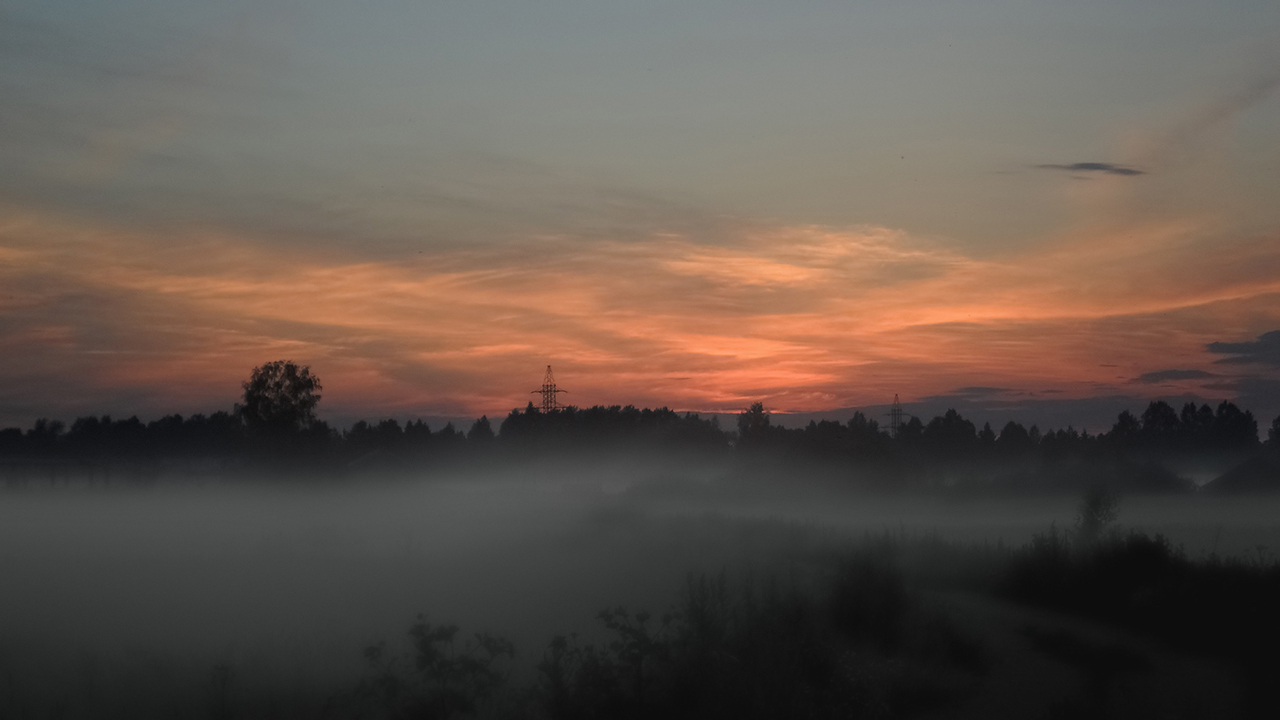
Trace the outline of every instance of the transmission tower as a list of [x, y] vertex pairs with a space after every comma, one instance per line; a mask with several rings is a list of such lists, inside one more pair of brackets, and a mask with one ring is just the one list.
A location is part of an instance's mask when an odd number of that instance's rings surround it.
[[541, 408], [542, 412], [547, 413], [559, 409], [560, 407], [557, 400], [557, 394], [568, 392], [567, 390], [559, 389], [555, 382], [551, 366], [548, 364], [546, 370], [541, 388], [539, 390], [531, 391], [531, 394], [541, 394], [542, 398]]
[[890, 417], [890, 428], [891, 436], [895, 438], [898, 437], [902, 424], [903, 412], [900, 404], [898, 395], [895, 394], [893, 403], [890, 412], [886, 414]]

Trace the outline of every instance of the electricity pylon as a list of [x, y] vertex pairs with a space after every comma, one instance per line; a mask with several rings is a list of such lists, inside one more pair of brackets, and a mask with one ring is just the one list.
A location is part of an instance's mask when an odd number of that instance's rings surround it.
[[547, 366], [542, 386], [539, 390], [531, 391], [531, 394], [541, 394], [542, 398], [541, 408], [542, 412], [547, 413], [559, 409], [560, 407], [557, 400], [557, 394], [567, 392], [567, 390], [559, 389], [555, 382], [551, 366]]
[[898, 395], [895, 392], [894, 400], [889, 413], [887, 413], [890, 419], [890, 432], [892, 437], [897, 438], [899, 434], [902, 424], [903, 411], [900, 404]]

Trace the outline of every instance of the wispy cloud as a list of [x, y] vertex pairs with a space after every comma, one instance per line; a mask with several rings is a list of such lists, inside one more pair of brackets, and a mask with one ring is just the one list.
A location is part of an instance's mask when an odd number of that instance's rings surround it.
[[332, 413], [493, 413], [524, 404], [542, 366], [552, 362], [577, 403], [630, 402], [706, 410], [735, 409], [762, 397], [780, 411], [877, 403], [885, 397], [999, 393], [1010, 387], [1048, 388], [1074, 396], [1114, 393], [1134, 376], [1102, 365], [1142, 368], [1172, 360], [1203, 361], [1203, 349], [1257, 355], [1256, 343], [1208, 344], [1235, 317], [1280, 316], [1280, 245], [1267, 237], [1224, 244], [1197, 225], [1170, 223], [1091, 230], [1030, 251], [989, 258], [968, 257], [942, 242], [924, 241], [893, 229], [804, 226], [751, 230], [729, 244], [709, 245], [673, 232], [617, 242], [544, 237], [500, 245], [430, 251], [395, 260], [368, 260], [325, 250], [300, 254], [292, 247], [214, 231], [164, 232], [89, 225], [29, 212], [8, 211], [0, 219], [0, 373], [14, 392], [0, 413], [13, 416], [58, 399], [67, 411], [148, 412], [228, 406], [249, 367], [281, 356], [312, 364], [327, 381], [326, 405]]
[[1008, 388], [984, 386], [969, 386], [955, 389], [949, 392], [927, 398], [925, 399], [935, 399], [953, 397], [964, 397], [973, 399], [996, 396], [1006, 395], [1019, 392], [1012, 388]]
[[1147, 164], [1164, 167], [1173, 158], [1192, 155], [1207, 142], [1219, 136], [1230, 123], [1265, 100], [1280, 88], [1280, 72], [1276, 71], [1278, 55], [1272, 50], [1258, 60], [1258, 70], [1238, 85], [1213, 94], [1211, 99], [1189, 110], [1177, 121], [1163, 130], [1149, 132], [1144, 143], [1134, 149], [1135, 154]]
[[1138, 376], [1134, 382], [1146, 384], [1153, 384], [1171, 381], [1201, 379], [1213, 378], [1218, 376], [1202, 370], [1194, 369], [1169, 369], [1144, 373]]

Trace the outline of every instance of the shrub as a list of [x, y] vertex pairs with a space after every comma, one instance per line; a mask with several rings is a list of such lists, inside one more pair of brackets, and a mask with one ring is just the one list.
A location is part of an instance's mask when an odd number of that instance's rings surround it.
[[514, 647], [509, 640], [486, 633], [478, 633], [461, 645], [455, 640], [460, 629], [454, 625], [434, 625], [420, 614], [408, 633], [412, 642], [412, 672], [406, 672], [404, 659], [388, 655], [384, 643], [371, 646], [364, 651], [372, 675], [357, 690], [357, 697], [381, 707], [388, 717], [437, 720], [474, 715], [481, 706], [503, 689], [510, 660], [514, 657]]
[[551, 720], [593, 720], [599, 718], [774, 718], [897, 717], [943, 705], [966, 685], [981, 667], [978, 647], [941, 617], [920, 611], [895, 567], [881, 557], [868, 555], [847, 559], [826, 583], [747, 583], [732, 591], [725, 577], [690, 576], [677, 605], [660, 617], [619, 607], [602, 610], [597, 617], [606, 635], [600, 644], [580, 642], [576, 636], [558, 636], [544, 649], [532, 686], [512, 688], [503, 669], [514, 653], [510, 642], [481, 633], [459, 646], [455, 625], [431, 625], [421, 616], [409, 632], [414, 651], [412, 664], [387, 655], [382, 644], [365, 651], [372, 673], [357, 695], [394, 718], [535, 717]]

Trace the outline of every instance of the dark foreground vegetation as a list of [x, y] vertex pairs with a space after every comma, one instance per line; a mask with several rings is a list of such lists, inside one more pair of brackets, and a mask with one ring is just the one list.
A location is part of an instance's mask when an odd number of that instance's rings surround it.
[[[931, 538], [867, 537], [850, 549], [831, 552], [815, 572], [733, 585], [723, 575], [691, 577], [678, 602], [660, 617], [616, 607], [598, 613], [603, 636], [594, 644], [559, 635], [543, 650], [531, 681], [511, 682], [515, 646], [483, 632], [464, 639], [455, 625], [436, 625], [421, 616], [409, 630], [410, 648], [394, 657], [383, 643], [367, 648], [368, 676], [356, 689], [330, 697], [325, 707], [337, 717], [440, 718], [802, 718], [1015, 717], [1007, 703], [991, 705], [990, 696], [1031, 694], [1020, 701], [1041, 717], [1168, 717], [1175, 708], [1183, 717], [1276, 717], [1280, 710], [1280, 566], [1260, 549], [1256, 558], [1190, 558], [1163, 537], [1114, 528], [1116, 498], [1103, 489], [1087, 492], [1073, 528], [1051, 528], [1021, 548], [962, 546]], [[1010, 654], [1007, 645], [985, 641], [1002, 631], [982, 618], [965, 623], [964, 612], [944, 601], [955, 593], [1039, 610], [1015, 630], [1027, 646]], [[1044, 690], [1008, 685], [1008, 666], [1025, 661], [1018, 653], [1041, 655], [1074, 680], [1061, 696], [1035, 697]], [[1185, 656], [1225, 672], [1229, 687], [1218, 687], [1212, 675], [1178, 679], [1200, 686], [1159, 698], [1144, 676], [1157, 675], [1168, 656]], [[1093, 639], [1070, 624], [1072, 617], [1087, 621], [1104, 639]]]
[[139, 668], [70, 676], [65, 687], [25, 688], [19, 656], [0, 654], [8, 685], [0, 685], [0, 718], [513, 718], [583, 720], [599, 718], [1276, 717], [1280, 710], [1280, 618], [1280, 568], [1270, 556], [1192, 559], [1161, 537], [1114, 528], [1115, 497], [1101, 490], [1086, 495], [1074, 526], [1049, 529], [1024, 546], [965, 545], [927, 536], [883, 535], [820, 543], [786, 568], [761, 575], [693, 574], [670, 606], [655, 613], [621, 606], [599, 611], [594, 632], [553, 637], [540, 648], [520, 647], [499, 635], [464, 630], [444, 620], [421, 614], [400, 638], [372, 643], [363, 650], [364, 677], [299, 689], [273, 685], [273, 676], [254, 677], [254, 669], [219, 663], [191, 682], [157, 671], [141, 682]]
[[315, 417], [321, 384], [308, 369], [281, 360], [255, 369], [240, 403], [230, 412], [165, 417], [146, 423], [137, 418], [81, 417], [70, 424], [42, 419], [29, 429], [0, 429], [0, 477], [10, 482], [84, 480], [111, 482], [200, 475], [294, 474], [309, 477], [404, 472], [419, 475], [442, 467], [481, 466], [543, 458], [655, 456], [698, 460], [767, 475], [785, 467], [844, 478], [863, 477], [887, 486], [967, 486], [1011, 490], [1057, 490], [1076, 492], [1101, 484], [1122, 491], [1181, 492], [1196, 489], [1180, 470], [1191, 465], [1226, 474], [1206, 488], [1210, 493], [1280, 489], [1280, 416], [1271, 423], [1266, 444], [1259, 441], [1259, 424], [1252, 414], [1225, 400], [1214, 407], [1189, 403], [1179, 410], [1162, 401], [1152, 401], [1140, 417], [1123, 411], [1109, 431], [1093, 434], [1070, 427], [1045, 431], [1010, 421], [997, 431], [988, 424], [979, 428], [953, 410], [926, 422], [911, 416], [894, 434], [860, 412], [847, 421], [812, 422], [801, 430], [776, 426], [760, 402], [741, 414], [732, 430], [696, 414], [621, 406], [540, 410], [532, 405], [514, 410], [496, 427], [484, 416], [464, 432], [449, 424], [434, 430], [422, 421], [360, 421], [340, 433]]
[[383, 644], [366, 650], [371, 674], [354, 692], [334, 697], [332, 707], [370, 717], [437, 718], [485, 716], [575, 719], [596, 718], [651, 718], [904, 717], [944, 707], [973, 683], [983, 663], [977, 643], [957, 632], [946, 620], [913, 605], [900, 573], [883, 558], [859, 555], [840, 561], [832, 578], [812, 588], [775, 580], [732, 588], [724, 577], [691, 579], [677, 605], [659, 617], [618, 607], [598, 613], [604, 636], [597, 644], [559, 635], [542, 652], [533, 681], [522, 686], [509, 683], [505, 672], [515, 652], [511, 644], [483, 633], [463, 640], [456, 626], [432, 624], [422, 617], [410, 628], [411, 650], [402, 658], [389, 657]]
[[[1053, 611], [1017, 628], [1030, 649], [1076, 677], [1072, 689], [1060, 697], [1031, 699], [1042, 717], [1168, 717], [1170, 698], [1148, 697], [1149, 687], [1132, 679], [1158, 672], [1159, 656], [1172, 652], [1219, 663], [1236, 682], [1230, 690], [1213, 686], [1214, 677], [1197, 678], [1204, 687], [1177, 700], [1183, 717], [1276, 717], [1280, 710], [1280, 617], [1280, 566], [1266, 558], [1191, 560], [1161, 537], [1107, 528], [1110, 497], [1098, 491], [1085, 500], [1077, 526], [1066, 533], [1053, 528], [1019, 549], [966, 548], [890, 537], [866, 539], [858, 549], [836, 556], [819, 582], [731, 586], [723, 578], [692, 577], [677, 606], [660, 618], [619, 608], [601, 611], [598, 619], [608, 634], [598, 646], [557, 636], [543, 652], [534, 681], [513, 688], [501, 670], [515, 653], [510, 644], [482, 633], [461, 642], [455, 626], [433, 626], [422, 617], [410, 630], [411, 651], [399, 660], [388, 660], [384, 644], [369, 648], [370, 677], [352, 693], [333, 697], [330, 707], [359, 707], [361, 716], [404, 718], [496, 717], [547, 718], [886, 718], [1015, 715], [990, 714], [982, 695], [1036, 693], [1026, 687], [1002, 686], [1000, 666], [1021, 662], [982, 641], [989, 628], [961, 629], [950, 615], [925, 599], [940, 592], [968, 592]], [[1075, 616], [1137, 638], [1096, 641], [1063, 626], [1060, 619]]]

